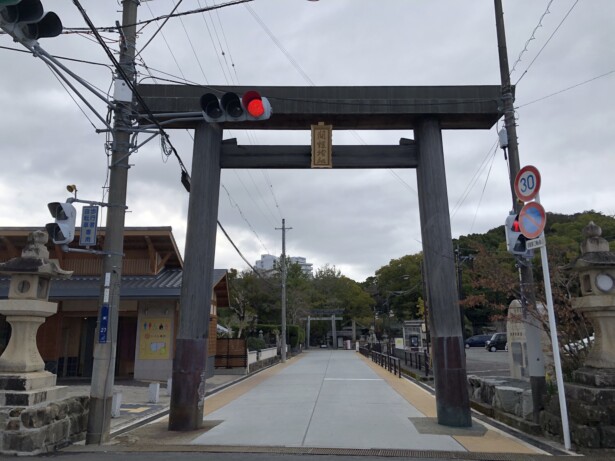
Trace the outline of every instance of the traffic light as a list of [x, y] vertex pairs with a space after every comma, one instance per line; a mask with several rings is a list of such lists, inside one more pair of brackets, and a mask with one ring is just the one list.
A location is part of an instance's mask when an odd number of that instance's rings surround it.
[[526, 257], [531, 257], [534, 251], [526, 249], [526, 244], [527, 238], [521, 233], [518, 219], [518, 215], [509, 215], [506, 219], [505, 224], [506, 242], [508, 251], [514, 255], [522, 255]]
[[75, 207], [70, 203], [50, 202], [52, 203], [48, 203], [48, 208], [51, 214], [55, 219], [55, 223], [50, 223], [45, 226], [48, 233], [54, 244], [64, 245], [73, 241], [75, 236], [76, 211]]
[[54, 37], [60, 34], [63, 28], [60, 18], [53, 12], [45, 12], [40, 0], [0, 0], [0, 28], [13, 37], [15, 41], [24, 42], [31, 41], [46, 37]]
[[272, 111], [271, 106], [267, 98], [261, 96], [257, 91], [251, 90], [241, 96], [232, 92], [224, 93], [220, 99], [214, 93], [207, 93], [201, 96], [200, 103], [203, 113], [204, 119], [208, 122], [243, 121], [255, 121], [266, 120], [270, 118]]

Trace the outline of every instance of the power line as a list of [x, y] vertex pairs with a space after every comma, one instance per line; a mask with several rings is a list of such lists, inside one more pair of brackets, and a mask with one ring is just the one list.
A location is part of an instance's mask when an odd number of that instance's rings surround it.
[[[232, 73], [228, 62], [224, 48], [221, 42], [219, 33], [214, 20], [210, 12], [209, 18], [219, 49], [219, 53], [222, 57], [224, 62], [224, 66], [218, 55], [218, 60], [222, 69], [224, 76], [225, 80], [229, 83], [233, 83]], [[208, 26], [208, 31], [212, 40], [212, 44], [215, 50], [215, 43], [211, 32]], [[223, 34], [223, 26], [218, 15], [218, 21]], [[201, 13], [206, 23], [205, 14]], [[208, 5], [207, 0], [205, 0], [205, 4]], [[201, 5], [200, 0], [199, 1], [199, 5]], [[218, 50], [215, 51], [218, 53]]]
[[227, 40], [223, 25], [222, 24], [219, 12], [219, 10], [216, 10], [215, 12], [219, 22], [226, 48], [229, 54], [230, 59], [232, 68], [237, 82], [239, 85], [239, 79], [235, 65], [234, 60], [232, 56], [231, 50]]
[[[151, 19], [137, 22], [133, 24], [127, 24], [122, 27], [129, 27], [149, 24], [164, 19], [179, 17], [189, 15], [220, 9], [225, 7], [232, 6], [253, 1], [254, 0], [235, 0], [224, 3], [197, 9], [155, 17]], [[65, 27], [62, 33], [74, 33], [93, 32], [92, 28], [69, 27]], [[94, 30], [104, 32], [114, 32], [118, 31], [118, 25], [114, 26], [98, 27]]]
[[470, 192], [479, 179], [480, 173], [484, 168], [488, 159], [497, 152], [497, 147], [498, 141], [496, 140], [492, 146], [491, 146], [486, 155], [470, 180], [463, 193], [454, 206], [450, 217], [454, 217], [461, 207], [463, 203], [467, 198]]
[[276, 208], [280, 216], [281, 218], [282, 216], [281, 210], [277, 200], [274, 192], [272, 183], [267, 171], [265, 170], [261, 170], [269, 186], [269, 189], [273, 198]]
[[[65, 56], [49, 55], [51, 57], [55, 59], [74, 62], [93, 65], [106, 67], [107, 69], [111, 69], [111, 66], [107, 64], [97, 62], [78, 59], [74, 58], [70, 58]], [[4, 49], [17, 52], [31, 54], [31, 51], [27, 50], [14, 48], [5, 46], [0, 46], [0, 49]]]
[[[265, 214], [258, 203], [254, 198], [254, 194], [251, 194], [247, 187], [239, 175], [236, 169], [233, 170], [233, 171], [246, 192], [262, 216], [266, 216]], [[269, 223], [275, 225], [274, 221], [269, 220]]]
[[[164, 33], [160, 32], [163, 39], [170, 53], [172, 58], [176, 65], [183, 78], [185, 79], [185, 76], [181, 68], [171, 47], [168, 42]], [[150, 7], [149, 3], [146, 3], [148, 9], [152, 15], [153, 17], [153, 12]], [[159, 32], [161, 30], [162, 26], [159, 28]]]
[[175, 148], [171, 143], [168, 135], [162, 126], [156, 119], [151, 111], [137, 90], [132, 80], [130, 79], [109, 48], [104, 42], [85, 11], [78, 0], [72, 0], [77, 7], [86, 22], [99, 42], [99, 43], [113, 64], [117, 72], [121, 76], [125, 83], [131, 90], [138, 101], [142, 108], [147, 114], [152, 123], [154, 123], [158, 129], [161, 136], [161, 142], [163, 149], [170, 148], [178, 160], [182, 173], [182, 177], [186, 176], [189, 177], [187, 170]]
[[[170, 18], [171, 17], [167, 17], [165, 20], [152, 35], [149, 39], [141, 49], [136, 55], [135, 57], [138, 57], [144, 50], [153, 40], [156, 36], [162, 29]], [[173, 14], [175, 10], [179, 7], [183, 0], [179, 0], [170, 13]], [[148, 4], [148, 8], [151, 13], [151, 7], [150, 9]]]
[[[238, 210], [242, 217], [259, 241], [265, 250], [269, 253], [269, 251], [251, 224], [247, 219], [236, 201], [232, 198], [230, 193], [226, 187], [222, 184], [222, 186], [227, 194], [229, 200]], [[191, 47], [194, 55], [198, 63], [204, 78], [208, 84], [208, 81], [191, 39], [182, 21], [182, 25]], [[166, 45], [174, 60], [178, 69], [185, 81], [187, 81], [173, 51], [168, 42], [164, 33], [161, 33]], [[185, 179], [188, 185], [184, 184], [187, 189], [189, 189], [189, 177], [185, 171], [182, 171], [182, 183]], [[223, 229], [223, 231], [227, 237], [243, 259], [243, 256], [234, 243]], [[203, 13], [202, 15], [206, 26], [209, 32], [209, 25]], [[162, 31], [162, 28], [166, 22], [159, 27], [156, 34]], [[150, 69], [144, 64], [144, 66], [151, 75]], [[224, 69], [219, 59], [220, 65], [224, 74]], [[214, 42], [210, 31], [209, 33], [213, 44]], [[148, 8], [153, 15], [153, 13], [148, 4]], [[189, 134], [192, 139], [192, 135], [189, 132]], [[222, 229], [219, 222], [218, 223]], [[141, 59], [143, 61], [142, 56]]]
[[552, 97], [570, 90], [581, 86], [601, 78], [615, 73], [615, 69], [612, 70], [605, 73], [584, 81], [563, 89], [540, 98], [518, 106], [516, 108], [518, 109]]
[[284, 47], [267, 26], [264, 22], [253, 9], [250, 5], [244, 5], [245, 7], [259, 24], [265, 32], [270, 38], [278, 48], [286, 57], [295, 69], [300, 73], [303, 78], [313, 86], [315, 86], [314, 82], [310, 78], [300, 65]]
[[470, 232], [472, 232], [480, 206], [482, 202], [486, 188], [490, 175], [495, 159], [495, 151], [493, 156], [492, 154], [492, 160], [487, 173], [479, 201], [477, 205], [475, 214], [472, 223], [470, 227]]
[[269, 250], [262, 240], [254, 228], [245, 216], [242, 210], [239, 206], [237, 202], [232, 198], [228, 190], [225, 185], [221, 184], [221, 186], [225, 191], [227, 195], [232, 206], [234, 206], [238, 211], [243, 220], [244, 220], [257, 239], [265, 250], [269, 253], [271, 252]]
[[548, 44], [564, 22], [568, 17], [577, 4], [579, 0], [576, 0], [575, 2], [568, 11], [559, 24], [550, 36], [534, 58], [523, 73], [515, 83], [515, 87], [527, 73], [530, 68], [534, 63]]
[[260, 275], [258, 272], [251, 264], [242, 253], [221, 224], [219, 220], [217, 222], [218, 226], [222, 231], [228, 240], [245, 263], [256, 273]]
[[544, 12], [541, 16], [538, 22], [527, 41], [525, 42], [524, 46], [517, 59], [513, 65], [510, 74], [514, 73], [517, 64], [520, 63], [522, 57], [524, 53], [528, 51], [528, 46], [531, 41], [535, 39], [535, 34], [540, 27], [542, 27], [542, 21], [546, 15], [550, 13], [549, 8], [553, 1], [554, 0], [550, 0]]

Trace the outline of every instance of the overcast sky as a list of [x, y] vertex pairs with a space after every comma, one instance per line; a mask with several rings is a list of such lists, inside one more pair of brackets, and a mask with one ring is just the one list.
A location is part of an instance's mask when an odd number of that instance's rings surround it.
[[[140, 55], [138, 71], [146, 83], [166, 83], [151, 76], [210, 85], [349, 86], [500, 85], [493, 1], [489, 0], [460, 1], [456, 0], [259, 0], [169, 21]], [[570, 214], [591, 209], [615, 216], [615, 151], [613, 140], [615, 121], [615, 2], [611, 0], [503, 0], [509, 59], [516, 88], [520, 165], [534, 164], [542, 174], [541, 202], [547, 211]], [[360, 282], [394, 258], [422, 251], [415, 170], [223, 170], [219, 220], [252, 265], [264, 253], [281, 254], [281, 218], [293, 229], [287, 232], [287, 254], [306, 257], [316, 267], [330, 264]], [[66, 184], [77, 184], [80, 199], [103, 200], [106, 172], [105, 135], [94, 132], [103, 123], [60, 84], [44, 63], [28, 54], [7, 35], [0, 35], [0, 156], [0, 226], [42, 226], [51, 220], [45, 203], [67, 199]], [[495, 145], [500, 124], [487, 131], [447, 131], [443, 133], [449, 201], [453, 236], [481, 233], [502, 224], [511, 207], [507, 164], [502, 151]], [[130, 157], [127, 226], [171, 226], [180, 249], [184, 249], [188, 196], [181, 183], [177, 159], [164, 157], [156, 138]], [[90, 35], [68, 34], [39, 41], [53, 55], [100, 63], [108, 67], [63, 60], [70, 69], [106, 93], [111, 88], [112, 74], [106, 54]], [[309, 132], [229, 131], [224, 137], [235, 137], [243, 144], [309, 144]], [[333, 132], [335, 144], [398, 144], [400, 137], [413, 138], [413, 132]], [[81, 0], [96, 27], [109, 26], [121, 20], [120, 3]], [[67, 29], [87, 26], [71, 0], [44, 1], [45, 7], [58, 13]], [[223, 235], [218, 232], [216, 268], [248, 268]], [[168, 14], [176, 3], [172, 0], [143, 1], [138, 11], [141, 21]], [[175, 129], [169, 134], [186, 167], [191, 168], [192, 133]], [[141, 30], [136, 47], [140, 51], [158, 27], [155, 22]], [[183, 0], [178, 12], [215, 4], [213, 0]], [[83, 93], [104, 118], [106, 105], [84, 89]], [[117, 51], [117, 33], [102, 33], [111, 49]]]

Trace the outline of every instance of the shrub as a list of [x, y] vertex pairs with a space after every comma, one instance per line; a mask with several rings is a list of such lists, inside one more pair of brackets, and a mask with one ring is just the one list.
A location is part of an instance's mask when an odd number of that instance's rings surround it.
[[250, 337], [248, 338], [247, 339], [247, 344], [248, 350], [255, 351], [259, 351], [266, 348], [267, 347], [265, 342], [263, 339], [256, 337]]

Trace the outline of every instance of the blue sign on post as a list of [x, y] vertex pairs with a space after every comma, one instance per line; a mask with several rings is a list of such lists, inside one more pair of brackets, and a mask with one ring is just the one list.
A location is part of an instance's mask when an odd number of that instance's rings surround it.
[[103, 304], [101, 309], [100, 316], [99, 330], [99, 334], [98, 343], [107, 343], [108, 326], [109, 318], [109, 304]]
[[546, 223], [546, 216], [544, 208], [538, 202], [530, 202], [523, 207], [519, 215], [519, 224], [521, 233], [528, 239], [533, 239], [539, 236], [544, 230]]
[[80, 246], [92, 246], [96, 245], [97, 235], [97, 226], [99, 207], [97, 206], [84, 206], [82, 209], [82, 217], [80, 237], [79, 242]]

